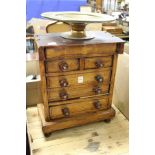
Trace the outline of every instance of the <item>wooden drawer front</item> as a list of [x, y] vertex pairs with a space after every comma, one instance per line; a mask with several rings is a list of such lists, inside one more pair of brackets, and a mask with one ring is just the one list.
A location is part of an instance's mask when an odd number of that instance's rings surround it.
[[[90, 84], [94, 85], [100, 83], [104, 84], [109, 83], [111, 75], [111, 69], [106, 69], [108, 70], [103, 70], [90, 72], [86, 73], [85, 72], [81, 73], [68, 75], [64, 76], [51, 77], [47, 77], [47, 87], [50, 88], [67, 87], [73, 86], [86, 84]], [[101, 79], [102, 81], [99, 80]]]
[[50, 108], [50, 115], [51, 119], [61, 118], [66, 117], [72, 117], [72, 116], [81, 114], [86, 113], [93, 112], [105, 109], [108, 109], [109, 105], [108, 98], [99, 99], [95, 99], [95, 98], [93, 99], [86, 99], [82, 101], [79, 101], [77, 100], [71, 102], [73, 103], [69, 103], [67, 102], [62, 105], [52, 106]]
[[62, 72], [73, 71], [78, 70], [80, 66], [79, 65], [79, 59], [67, 59], [63, 60], [59, 60], [47, 61], [46, 64], [46, 72], [52, 72], [50, 73], [58, 72]]
[[82, 97], [90, 96], [95, 95], [104, 94], [108, 93], [109, 89], [109, 84], [104, 84], [106, 85], [102, 85], [99, 87], [95, 85], [94, 86], [92, 85], [84, 85], [73, 87], [60, 88], [50, 89], [47, 90], [48, 97], [49, 101], [57, 101], [71, 99]]
[[112, 56], [107, 56], [109, 57], [100, 57], [86, 58], [85, 61], [85, 69], [92, 69], [99, 68], [108, 67], [112, 66]]
[[84, 57], [82, 56], [89, 56], [87, 55], [96, 56], [100, 56], [104, 54], [104, 55], [106, 54], [110, 55], [108, 54], [114, 54], [116, 51], [116, 43], [106, 43], [108, 44], [104, 43], [106, 44], [100, 44], [96, 45], [96, 44], [80, 46], [81, 45], [73, 46], [63, 46], [65, 47], [59, 46], [50, 48], [50, 47], [45, 49], [45, 55], [47, 59], [56, 58], [56, 57], [61, 58], [65, 57], [64, 56], [64, 55], [68, 57], [80, 56]]

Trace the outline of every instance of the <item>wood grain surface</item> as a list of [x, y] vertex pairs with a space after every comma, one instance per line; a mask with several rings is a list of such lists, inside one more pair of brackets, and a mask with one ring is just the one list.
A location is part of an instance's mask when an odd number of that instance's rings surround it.
[[48, 61], [46, 63], [46, 72], [62, 72], [61, 68], [60, 67], [61, 63], [66, 63], [68, 65], [68, 69], [67, 67], [66, 71], [74, 71], [79, 69], [80, 64], [79, 63], [79, 59], [66, 59], [62, 60]]
[[[65, 40], [62, 36], [61, 38], [61, 33], [50, 33], [42, 35], [36, 35], [35, 37], [38, 47], [53, 47], [51, 48], [62, 46], [67, 46], [72, 47], [81, 45], [82, 46], [88, 46], [90, 47], [94, 45], [105, 46], [101, 44], [104, 44], [123, 43], [125, 42], [121, 39], [115, 36], [114, 36], [107, 32], [99, 31], [91, 31], [91, 35], [94, 35], [94, 39], [88, 40], [79, 40], [81, 41], [66, 39]], [[92, 48], [91, 51], [96, 49]], [[106, 46], [108, 46], [107, 44]]]
[[112, 65], [112, 56], [109, 56], [105, 57], [97, 57], [85, 58], [85, 69], [96, 69], [97, 68], [96, 63], [96, 62], [100, 61], [103, 65], [103, 67], [111, 67]]
[[[50, 88], [59, 88], [61, 87], [60, 82], [62, 80], [66, 80], [68, 84], [67, 87], [70, 87], [79, 85], [83, 85], [87, 84], [86, 85], [90, 84], [93, 85], [97, 85], [98, 83], [98, 82], [95, 77], [98, 75], [99, 75], [103, 78], [103, 82], [102, 82], [103, 84], [110, 83], [111, 71], [110, 67], [109, 69], [108, 67], [107, 70], [103, 70], [103, 69], [95, 71], [84, 71], [79, 73], [71, 72], [73, 73], [57, 76], [50, 76], [46, 77], [47, 81], [47, 87]], [[80, 81], [80, 79], [81, 78], [84, 80]]]
[[[45, 51], [45, 55], [47, 59], [56, 58], [62, 59], [70, 57], [90, 57], [107, 55], [111, 55], [115, 53], [116, 51], [116, 44], [112, 43], [107, 43], [109, 44], [101, 44], [97, 45], [95, 44], [85, 45], [85, 44], [70, 46], [68, 44], [68, 46], [62, 45], [50, 48], [51, 47], [46, 48]], [[65, 48], [63, 47], [65, 46]]]
[[[60, 105], [56, 106], [51, 106], [50, 109], [50, 113], [51, 119], [61, 118], [68, 117], [66, 116], [65, 116], [62, 110], [65, 108], [67, 108], [69, 112], [69, 117], [70, 117], [83, 114], [97, 111], [104, 110], [109, 108], [109, 104], [107, 96], [106, 98], [99, 99], [95, 98], [86, 99], [82, 101], [78, 100], [72, 101], [72, 103], [68, 103], [66, 100], [66, 104], [62, 104], [60, 107]], [[101, 106], [97, 108], [97, 107], [95, 103], [97, 103]]]
[[[92, 90], [98, 86], [94, 85], [91, 85], [92, 84], [88, 85], [80, 85], [73, 87], [58, 88], [50, 89], [47, 90], [48, 99], [50, 102], [53, 101], [61, 101], [64, 99], [61, 99], [60, 94], [64, 92], [68, 94], [68, 99], [73, 99], [77, 98], [90, 96], [97, 95], [97, 93], [96, 93]], [[101, 90], [101, 93], [98, 94], [105, 94], [109, 92], [109, 84], [104, 84], [100, 86]]]

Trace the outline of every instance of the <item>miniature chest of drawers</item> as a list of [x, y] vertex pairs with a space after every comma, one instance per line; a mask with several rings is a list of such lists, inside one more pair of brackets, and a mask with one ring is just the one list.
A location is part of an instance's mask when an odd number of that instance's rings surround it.
[[44, 133], [47, 134], [57, 130], [68, 128], [81, 125], [88, 123], [102, 120], [107, 121], [111, 120], [112, 117], [114, 117], [115, 113], [114, 109], [111, 107], [114, 83], [117, 61], [118, 54], [122, 54], [124, 47], [124, 41], [108, 33], [104, 32], [92, 32], [95, 38], [90, 40], [70, 40], [62, 38], [59, 33], [55, 33], [37, 36], [36, 41], [39, 55], [39, 59], [42, 90], [43, 99], [44, 103], [38, 105], [38, 109], [42, 123], [42, 128]]

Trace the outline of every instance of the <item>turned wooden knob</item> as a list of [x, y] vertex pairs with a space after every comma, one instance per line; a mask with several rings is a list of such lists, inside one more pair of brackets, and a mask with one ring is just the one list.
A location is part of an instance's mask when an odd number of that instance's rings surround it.
[[68, 83], [66, 79], [61, 79], [59, 82], [61, 87], [67, 87], [68, 85]]
[[101, 60], [97, 60], [95, 63], [96, 67], [98, 68], [102, 68], [104, 65], [102, 61]]
[[62, 112], [64, 116], [69, 116], [70, 115], [69, 108], [66, 107], [62, 109]]
[[65, 92], [61, 92], [59, 96], [60, 96], [61, 99], [66, 100], [68, 99], [68, 95], [67, 92], [63, 91]]
[[93, 103], [95, 108], [98, 109], [102, 108], [101, 107], [101, 105], [100, 101], [96, 101]]
[[93, 91], [97, 94], [101, 94], [102, 90], [100, 87], [95, 87], [94, 89], [93, 87]]
[[103, 77], [100, 75], [96, 75], [98, 76], [95, 76], [96, 81], [100, 83], [104, 82], [103, 81]]
[[65, 71], [68, 70], [68, 64], [67, 63], [63, 61], [63, 63], [62, 61], [59, 65], [59, 67], [61, 71]]

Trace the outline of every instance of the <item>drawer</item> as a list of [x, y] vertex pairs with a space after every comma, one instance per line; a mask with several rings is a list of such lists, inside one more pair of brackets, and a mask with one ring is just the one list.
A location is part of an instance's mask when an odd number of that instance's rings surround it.
[[[55, 119], [59, 118], [70, 117], [81, 114], [85, 114], [91, 112], [95, 112], [101, 110], [108, 109], [110, 105], [108, 99], [109, 98], [103, 98], [101, 99], [95, 98], [91, 99], [87, 99], [80, 101], [82, 100], [68, 101], [67, 103], [67, 101], [63, 104], [62, 105], [52, 106], [50, 108], [50, 115], [51, 119]], [[58, 102], [57, 104], [59, 104]]]
[[78, 70], [80, 66], [79, 63], [79, 59], [66, 59], [62, 60], [57, 60], [49, 61], [45, 62], [46, 70], [46, 72], [52, 73], [57, 72], [61, 72], [74, 71]]
[[[75, 41], [71, 40], [73, 41], [69, 42], [66, 46], [61, 46], [49, 47], [45, 48], [45, 55], [46, 59], [57, 58], [63, 58], [64, 56], [64, 55], [68, 57], [73, 57], [77, 56], [84, 57], [89, 55], [94, 56], [98, 56], [109, 55], [109, 54], [113, 55], [116, 51], [116, 43], [112, 43], [98, 44], [90, 44], [86, 45], [85, 43], [80, 41], [77, 45], [72, 46], [68, 45]], [[81, 42], [83, 45], [78, 44]], [[88, 42], [92, 41], [94, 40], [91, 40]]]
[[89, 58], [85, 58], [85, 69], [93, 69], [107, 67], [111, 67], [112, 65], [112, 56], [109, 56], [105, 57], [97, 57]]
[[70, 99], [75, 99], [75, 98], [91, 96], [97, 95], [104, 94], [108, 93], [109, 89], [109, 84], [104, 84], [100, 86], [94, 85], [81, 85], [73, 87], [60, 88], [50, 89], [47, 90], [48, 98], [49, 101], [58, 101]]
[[67, 87], [69, 87], [79, 85], [89, 84], [94, 85], [99, 83], [103, 83], [104, 84], [109, 83], [111, 75], [111, 69], [109, 68], [110, 69], [102, 70], [104, 69], [95, 71], [88, 72], [84, 71], [81, 73], [66, 75], [65, 76], [47, 77], [47, 87], [50, 88]]

